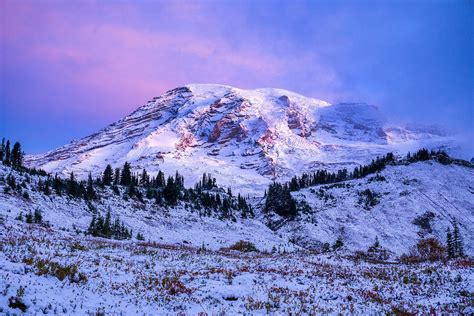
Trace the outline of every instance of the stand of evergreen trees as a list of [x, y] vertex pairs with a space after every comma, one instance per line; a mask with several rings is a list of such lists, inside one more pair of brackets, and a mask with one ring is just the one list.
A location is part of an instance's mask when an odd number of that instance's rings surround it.
[[[303, 188], [324, 184], [331, 184], [353, 179], [362, 178], [381, 171], [388, 165], [392, 164], [394, 165], [398, 164], [413, 163], [432, 159], [444, 164], [449, 164], [452, 160], [446, 152], [442, 151], [430, 151], [426, 149], [421, 149], [412, 154], [408, 153], [406, 157], [397, 161], [391, 152], [382, 157], [378, 157], [370, 162], [369, 164], [355, 167], [351, 173], [345, 168], [341, 169], [336, 172], [332, 172], [325, 170], [318, 170], [313, 173], [304, 173], [300, 176], [295, 176], [288, 182], [282, 184], [276, 183], [271, 184], [266, 193], [266, 200], [264, 210], [266, 212], [273, 212], [285, 217], [292, 217], [296, 216], [298, 212], [294, 200], [291, 196], [290, 192], [297, 191]], [[366, 207], [374, 206], [377, 202], [377, 198], [371, 191], [365, 191], [361, 193], [367, 198]], [[381, 176], [375, 179], [383, 179]]]
[[88, 229], [86, 233], [95, 237], [101, 237], [105, 238], [121, 240], [126, 239], [131, 239], [133, 233], [125, 227], [124, 223], [120, 221], [118, 217], [112, 222], [111, 215], [109, 210], [104, 217], [100, 215], [94, 215], [91, 221]]
[[273, 212], [283, 217], [294, 218], [297, 214], [296, 202], [292, 196], [288, 184], [282, 184], [275, 182], [270, 185], [267, 192], [265, 204], [264, 208], [264, 212], [267, 213]]
[[[193, 188], [184, 188], [184, 177], [177, 171], [174, 176], [165, 177], [164, 173], [160, 171], [154, 176], [150, 176], [144, 168], [141, 173], [133, 173], [130, 163], [126, 162], [123, 167], [113, 169], [111, 165], [107, 165], [101, 176], [94, 179], [90, 173], [85, 181], [78, 180], [72, 171], [67, 179], [61, 178], [57, 174], [53, 176], [43, 170], [31, 169], [23, 167], [23, 154], [20, 143], [16, 143], [10, 151], [10, 142], [3, 140], [0, 149], [0, 158], [4, 165], [12, 166], [21, 172], [25, 172], [31, 175], [41, 175], [36, 187], [37, 191], [49, 196], [53, 194], [61, 196], [61, 195], [92, 201], [100, 199], [100, 192], [106, 187], [110, 187], [112, 191], [126, 199], [135, 199], [146, 204], [144, 197], [153, 200], [160, 206], [176, 206], [180, 201], [197, 210], [205, 210], [201, 214], [207, 215], [216, 214], [220, 217], [235, 219], [236, 213], [240, 213], [242, 217], [254, 217], [252, 208], [242, 196], [233, 197], [230, 188], [227, 192], [217, 186], [216, 179], [205, 173], [201, 179]], [[7, 178], [8, 190], [12, 189], [22, 193], [20, 187], [11, 173]], [[24, 198], [29, 198], [27, 193]]]
[[21, 144], [19, 142], [15, 142], [12, 149], [10, 147], [10, 141], [7, 139], [5, 143], [5, 138], [3, 138], [0, 147], [0, 161], [5, 165], [10, 166], [16, 169], [19, 169], [23, 167], [23, 163], [24, 153], [22, 150]]

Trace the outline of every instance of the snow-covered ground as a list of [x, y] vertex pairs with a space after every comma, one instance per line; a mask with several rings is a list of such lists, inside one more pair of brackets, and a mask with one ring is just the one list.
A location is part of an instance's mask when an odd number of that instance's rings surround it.
[[375, 314], [405, 312], [425, 314], [435, 312], [453, 314], [471, 314], [474, 273], [472, 262], [464, 260], [443, 264], [423, 264], [407, 266], [402, 264], [371, 264], [351, 259], [343, 254], [319, 255], [307, 252], [279, 253], [247, 253], [205, 250], [198, 248], [126, 241], [114, 241], [85, 237], [69, 232], [20, 223], [13, 223], [7, 220], [0, 223], [0, 313], [19, 313], [20, 309], [9, 307], [10, 302], [23, 303], [27, 314], [141, 314], [148, 315], [185, 313], [206, 315], [223, 314], [320, 314], [324, 313], [337, 314]]
[[[455, 165], [442, 165], [431, 160], [408, 165], [388, 166], [378, 176], [370, 175], [361, 179], [352, 180], [330, 185], [321, 185], [303, 189], [293, 194], [297, 199], [306, 201], [311, 209], [308, 213], [302, 214], [299, 220], [290, 222], [277, 231], [288, 236], [299, 244], [321, 243], [328, 242], [332, 244], [338, 237], [351, 249], [364, 249], [374, 243], [376, 237], [393, 252], [401, 255], [420, 238], [435, 237], [442, 241], [446, 241], [446, 232], [448, 228], [452, 229], [453, 220], [459, 223], [466, 245], [466, 251], [472, 255], [474, 251], [474, 168]], [[366, 207], [363, 192], [368, 189], [376, 196], [377, 202], [374, 206]], [[423, 228], [414, 223], [416, 218], [429, 217], [429, 228]]]

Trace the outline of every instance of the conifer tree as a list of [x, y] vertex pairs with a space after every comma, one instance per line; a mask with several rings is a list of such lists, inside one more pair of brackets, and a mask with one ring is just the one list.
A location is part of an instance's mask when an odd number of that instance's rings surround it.
[[162, 187], [166, 184], [165, 180], [164, 173], [160, 170], [157, 175], [156, 180], [156, 186], [158, 187]]
[[34, 213], [33, 222], [36, 223], [42, 223], [43, 220], [41, 211], [39, 209], [35, 209]]
[[105, 185], [109, 186], [112, 184], [113, 178], [113, 170], [110, 164], [108, 164], [105, 169], [103, 173], [102, 179], [102, 183]]
[[2, 162], [4, 161], [5, 153], [5, 138], [2, 138], [2, 142], [0, 146], [0, 161]]
[[21, 146], [19, 142], [15, 142], [11, 154], [11, 165], [16, 168], [18, 168], [22, 167], [23, 161], [23, 153], [21, 149]]
[[11, 157], [10, 146], [10, 142], [11, 141], [7, 140], [5, 148], [5, 156], [3, 161], [5, 165], [9, 166], [11, 163]]
[[86, 192], [85, 196], [86, 200], [93, 200], [97, 198], [96, 192], [95, 192], [93, 184], [92, 176], [90, 172], [89, 173], [87, 183]]
[[140, 185], [143, 186], [148, 186], [149, 182], [149, 177], [146, 171], [146, 169], [143, 169], [142, 172], [140, 179]]
[[163, 190], [163, 196], [166, 202], [171, 205], [176, 205], [179, 195], [179, 189], [175, 183], [174, 179], [170, 176], [167, 181], [165, 188]]
[[115, 171], [114, 176], [114, 180], [113, 184], [115, 185], [119, 185], [120, 183], [120, 179], [121, 177], [120, 172], [120, 168], [116, 168]]
[[120, 185], [129, 186], [132, 181], [132, 176], [130, 164], [127, 162], [125, 162], [121, 172]]
[[450, 227], [449, 229], [448, 227], [447, 234], [447, 246], [448, 258], [451, 259], [455, 258], [456, 254], [455, 253], [455, 246], [453, 240], [453, 238]]
[[76, 180], [73, 172], [71, 172], [70, 177], [67, 184], [67, 192], [70, 196], [74, 197], [78, 197], [80, 193], [80, 188]]

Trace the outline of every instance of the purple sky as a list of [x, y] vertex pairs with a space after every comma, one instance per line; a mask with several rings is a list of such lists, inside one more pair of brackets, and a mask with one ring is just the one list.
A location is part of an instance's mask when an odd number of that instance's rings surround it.
[[76, 138], [85, 136], [124, 116], [153, 97], [169, 89], [188, 83], [222, 83], [242, 88], [279, 87], [332, 102], [361, 101], [376, 104], [393, 120], [437, 123], [465, 132], [473, 132], [473, 91], [474, 87], [473, 48], [473, 5], [471, 1], [345, 1], [116, 1], [15, 1], [1, 0], [0, 5], [0, 135], [22, 142], [27, 152], [39, 152], [52, 149]]

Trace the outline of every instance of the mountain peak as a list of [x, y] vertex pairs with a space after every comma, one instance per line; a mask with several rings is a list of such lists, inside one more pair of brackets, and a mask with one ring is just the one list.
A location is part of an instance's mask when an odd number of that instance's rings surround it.
[[96, 133], [45, 154], [27, 157], [27, 163], [31, 166], [40, 167], [48, 171], [66, 173], [73, 171], [80, 176], [84, 176], [91, 170], [96, 174], [103, 171], [107, 164], [117, 167], [128, 161], [137, 169], [145, 168], [152, 173], [160, 170], [171, 173], [179, 169], [191, 185], [205, 172], [212, 173], [222, 184], [239, 187], [243, 192], [247, 188], [257, 190], [276, 179], [286, 179], [294, 175], [324, 167], [354, 166], [365, 163], [375, 155], [391, 151], [403, 151], [417, 149], [422, 146], [438, 147], [446, 144], [446, 138], [403, 128], [386, 128], [386, 120], [380, 111], [374, 106], [363, 103], [344, 103], [333, 105], [321, 100], [310, 98], [283, 89], [267, 88], [246, 90], [224, 85], [210, 84], [190, 84], [167, 91], [163, 95], [154, 98], [124, 118]]

